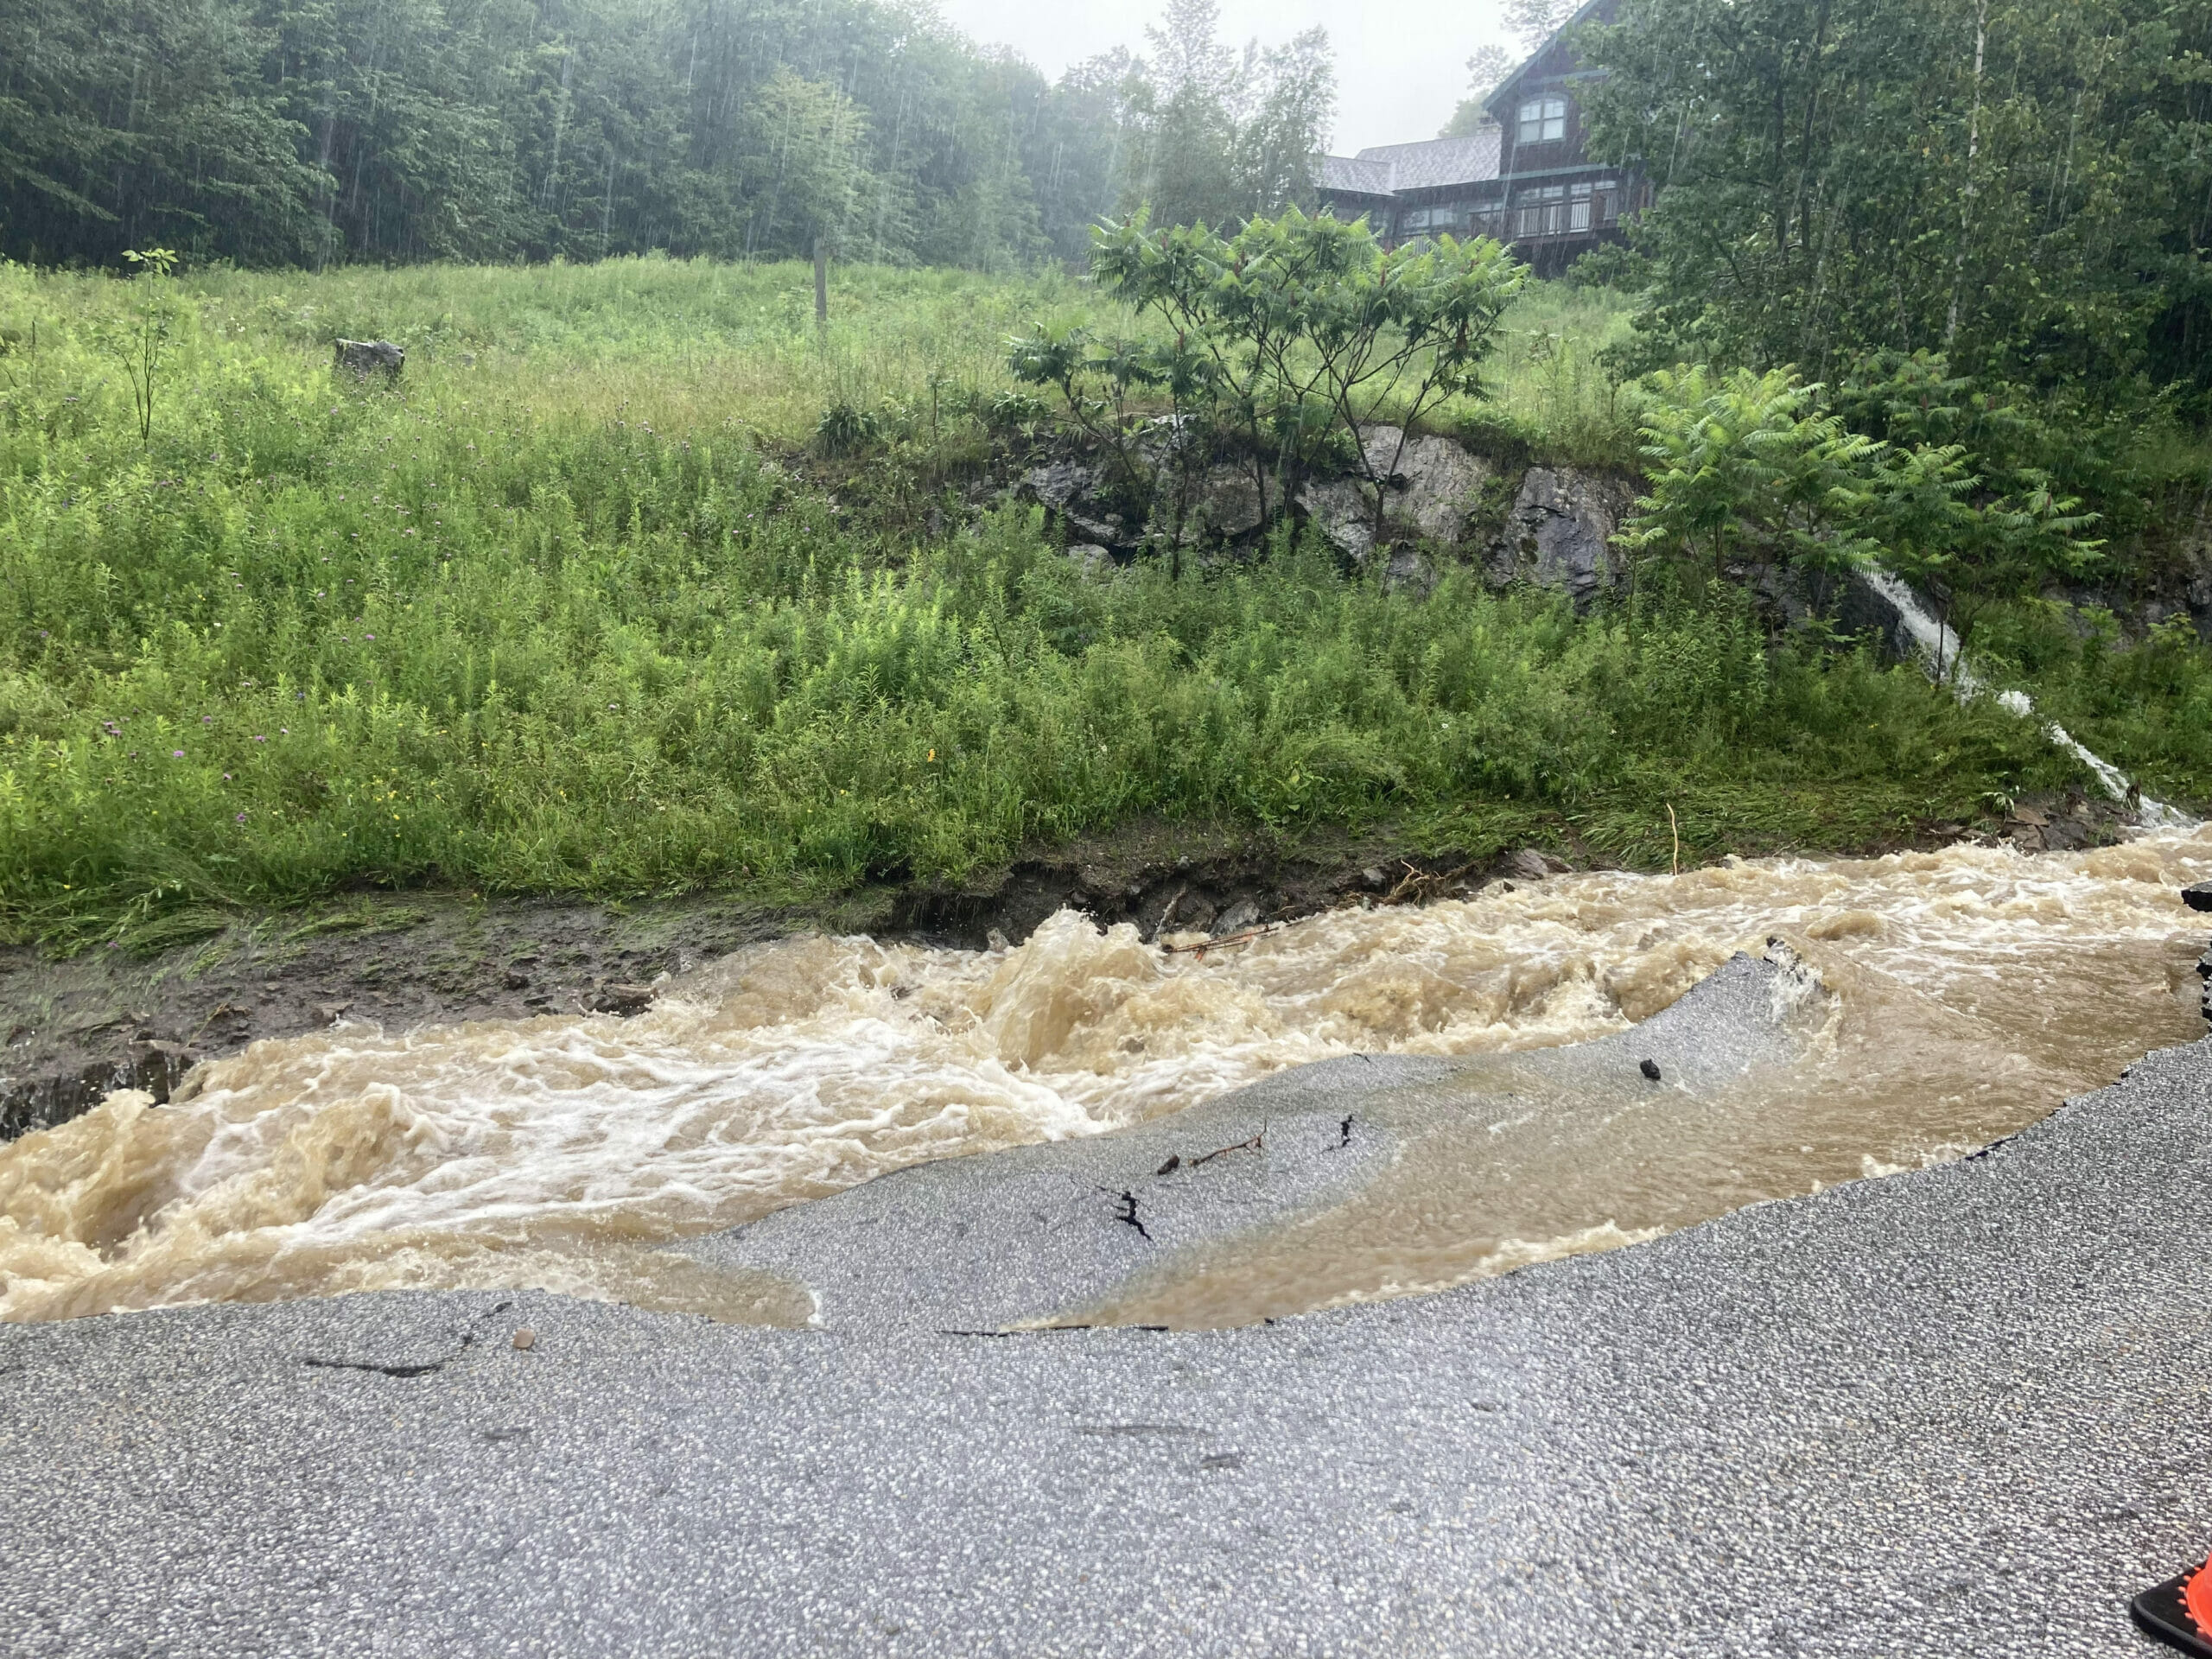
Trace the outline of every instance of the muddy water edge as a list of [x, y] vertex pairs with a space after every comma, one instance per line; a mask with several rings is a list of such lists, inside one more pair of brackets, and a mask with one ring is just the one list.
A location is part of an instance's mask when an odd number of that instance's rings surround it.
[[[2195, 968], [2207, 931], [2177, 893], [2212, 874], [2212, 831], [2170, 831], [2095, 849], [2039, 855], [1972, 844], [1867, 860], [1761, 860], [1658, 877], [1604, 872], [1496, 883], [1415, 905], [1340, 905], [1245, 943], [1192, 950], [1236, 898], [1201, 867], [1181, 873], [1188, 911], [1164, 931], [1055, 909], [1017, 946], [978, 949], [834, 935], [728, 940], [672, 976], [643, 1013], [525, 1007], [488, 1018], [364, 1019], [340, 1006], [316, 1029], [194, 1065], [167, 1105], [126, 1089], [82, 1116], [0, 1147], [0, 1318], [41, 1319], [200, 1300], [265, 1300], [385, 1286], [536, 1286], [768, 1324], [803, 1322], [810, 1310], [776, 1281], [710, 1271], [656, 1246], [736, 1224], [924, 1160], [1099, 1133], [1169, 1116], [1291, 1065], [1363, 1051], [1466, 1056], [1547, 1047], [1621, 1031], [1668, 1006], [1733, 952], [1781, 937], [1817, 972], [1831, 1006], [1807, 1063], [1732, 1111], [1622, 1127], [1554, 1169], [1535, 1136], [1510, 1217], [1447, 1217], [1408, 1261], [1403, 1217], [1438, 1227], [1417, 1169], [1338, 1221], [1332, 1247], [1394, 1263], [1376, 1281], [1409, 1289], [1496, 1270], [1571, 1241], [1642, 1237], [1751, 1202], [1955, 1157], [2026, 1125], [2152, 1048], [2202, 1034]], [[1282, 1260], [1206, 1269], [1282, 1275]], [[1312, 1303], [1343, 1298], [1317, 1280]]]

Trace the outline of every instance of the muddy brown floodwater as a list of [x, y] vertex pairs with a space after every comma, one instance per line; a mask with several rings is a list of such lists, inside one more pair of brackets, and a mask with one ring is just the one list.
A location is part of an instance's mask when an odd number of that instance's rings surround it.
[[2212, 833], [2192, 830], [2069, 855], [1970, 846], [1866, 861], [1765, 860], [1657, 878], [1612, 873], [1567, 876], [1418, 909], [1335, 910], [1243, 945], [1175, 955], [1064, 912], [1013, 950], [976, 953], [853, 938], [802, 938], [748, 949], [671, 983], [648, 1014], [474, 1023], [389, 1033], [356, 1024], [254, 1046], [197, 1071], [169, 1107], [122, 1092], [78, 1120], [0, 1147], [0, 1318], [37, 1320], [204, 1300], [264, 1300], [384, 1287], [537, 1287], [736, 1319], [802, 1322], [810, 1306], [780, 1281], [715, 1272], [658, 1249], [929, 1159], [1104, 1132], [1176, 1112], [1286, 1066], [1363, 1050], [1465, 1056], [1569, 1043], [1620, 1030], [1663, 1008], [1735, 951], [1785, 938], [1821, 979], [1807, 1059], [1725, 1107], [1517, 1138], [1521, 1161], [1493, 1200], [1444, 1202], [1452, 1145], [1401, 1160], [1408, 1173], [1306, 1231], [1299, 1249], [1354, 1267], [1313, 1279], [1247, 1248], [1203, 1263], [1193, 1283], [1279, 1277], [1290, 1291], [1226, 1300], [1275, 1309], [1452, 1283], [1542, 1255], [1643, 1238], [1745, 1204], [1952, 1158], [2018, 1129], [2156, 1047], [2202, 1035], [2193, 969], [2207, 932], [2177, 891], [2212, 874]]

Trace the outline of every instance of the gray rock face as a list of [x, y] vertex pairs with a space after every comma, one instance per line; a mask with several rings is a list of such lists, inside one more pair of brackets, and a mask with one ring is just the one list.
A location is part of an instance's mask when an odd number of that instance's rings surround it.
[[389, 340], [359, 341], [340, 339], [335, 343], [336, 365], [362, 379], [378, 372], [395, 379], [404, 367], [405, 349]]
[[[1382, 577], [1389, 584], [1427, 593], [1439, 577], [1435, 561], [1412, 546], [1478, 548], [1484, 498], [1502, 480], [1497, 465], [1447, 437], [1412, 436], [1395, 426], [1376, 425], [1363, 433], [1366, 465], [1383, 480], [1382, 539], [1388, 554]], [[1608, 544], [1633, 506], [1633, 489], [1623, 480], [1574, 469], [1538, 467], [1523, 476], [1503, 531], [1486, 548], [1486, 574], [1496, 585], [1523, 581], [1566, 592], [1580, 609], [1624, 574]], [[1034, 468], [1022, 479], [1021, 492], [1064, 517], [1071, 531], [1088, 543], [1118, 550], [1135, 547], [1144, 531], [1105, 504], [1103, 471], [1078, 461], [1065, 461]], [[1373, 486], [1357, 475], [1310, 480], [1297, 493], [1297, 505], [1344, 558], [1363, 567], [1377, 554]], [[1262, 491], [1249, 469], [1219, 464], [1196, 484], [1184, 521], [1185, 543], [1243, 541], [1264, 528]], [[1173, 511], [1163, 503], [1160, 521], [1170, 520]]]
[[[1365, 431], [1363, 446], [1369, 467], [1385, 480], [1384, 524], [1386, 537], [1421, 539], [1447, 546], [1460, 543], [1467, 537], [1485, 486], [1497, 475], [1495, 466], [1450, 439], [1433, 436], [1406, 438], [1400, 428], [1379, 425]], [[1309, 483], [1300, 493], [1300, 505], [1338, 550], [1353, 561], [1364, 563], [1374, 545], [1373, 502], [1363, 480], [1336, 477]]]
[[1378, 425], [1366, 431], [1363, 445], [1370, 467], [1387, 482], [1386, 518], [1391, 523], [1434, 543], [1453, 545], [1465, 539], [1485, 486], [1497, 474], [1495, 465], [1451, 439], [1437, 436], [1405, 437], [1399, 428]]
[[1265, 522], [1260, 490], [1253, 472], [1248, 468], [1218, 466], [1211, 468], [1198, 486], [1185, 520], [1184, 538], [1188, 541], [1209, 537], [1236, 539], [1258, 531]]
[[1580, 610], [1624, 574], [1608, 543], [1634, 505], [1626, 485], [1573, 469], [1536, 467], [1525, 475], [1503, 537], [1494, 548], [1488, 565], [1492, 581], [1502, 583], [1522, 580], [1567, 593]]
[[1021, 480], [1020, 490], [1052, 511], [1064, 511], [1078, 499], [1093, 494], [1101, 485], [1098, 470], [1074, 461], [1059, 461], [1032, 469]]
[[1311, 522], [1341, 554], [1356, 563], [1363, 563], [1374, 547], [1372, 511], [1361, 485], [1349, 479], [1330, 479], [1310, 481], [1301, 490], [1297, 499]]
[[1073, 535], [1090, 543], [1113, 550], [1136, 546], [1143, 527], [1131, 525], [1108, 505], [1104, 498], [1106, 478], [1104, 468], [1070, 459], [1037, 467], [1024, 475], [1018, 487], [1020, 493], [1062, 517]]

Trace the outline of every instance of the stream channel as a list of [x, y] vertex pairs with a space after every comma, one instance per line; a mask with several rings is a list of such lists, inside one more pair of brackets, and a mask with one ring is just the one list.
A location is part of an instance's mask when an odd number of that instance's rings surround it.
[[[2082, 853], [2034, 855], [1975, 843], [1864, 861], [1769, 859], [1660, 876], [1599, 872], [1493, 885], [1469, 900], [1326, 912], [1243, 943], [1179, 950], [1064, 911], [1016, 948], [978, 952], [811, 936], [748, 948], [669, 982], [650, 1011], [383, 1031], [347, 1022], [203, 1065], [166, 1107], [126, 1090], [77, 1120], [0, 1147], [0, 1319], [30, 1321], [201, 1300], [260, 1301], [379, 1287], [534, 1287], [734, 1320], [804, 1323], [807, 1306], [666, 1247], [929, 1160], [1099, 1134], [1167, 1117], [1289, 1066], [1357, 1052], [1460, 1056], [1542, 1049], [1620, 1033], [1666, 1007], [1738, 950], [1758, 954], [1778, 937], [1812, 972], [1797, 977], [1803, 1058], [1732, 1092], [1657, 1096], [1571, 1143], [1519, 1131], [1444, 1202], [1434, 1170], [1403, 1157], [1376, 1179], [1339, 1270], [1266, 1289], [1268, 1313], [1438, 1287], [1554, 1255], [1630, 1243], [1755, 1203], [1956, 1158], [2018, 1130], [2155, 1048], [2203, 1035], [2195, 965], [2207, 939], [2177, 890], [2212, 875], [2212, 830], [2190, 826]], [[1237, 1297], [1214, 1286], [1203, 1323], [1236, 1323]]]

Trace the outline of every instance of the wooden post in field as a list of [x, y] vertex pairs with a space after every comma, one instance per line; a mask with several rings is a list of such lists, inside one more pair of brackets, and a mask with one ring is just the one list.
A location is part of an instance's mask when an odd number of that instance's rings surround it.
[[829, 316], [827, 284], [828, 255], [825, 241], [817, 236], [814, 245], [814, 273], [816, 318], [818, 330], [826, 331]]

